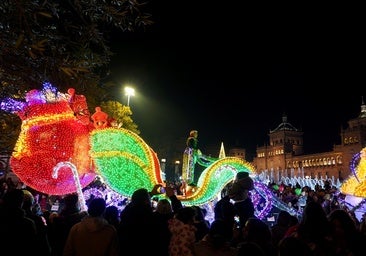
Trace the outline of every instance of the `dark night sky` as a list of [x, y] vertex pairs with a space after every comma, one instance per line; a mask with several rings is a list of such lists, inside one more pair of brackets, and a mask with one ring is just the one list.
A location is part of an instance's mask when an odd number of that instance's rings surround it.
[[140, 129], [142, 137], [155, 151], [161, 140], [187, 137], [191, 129], [198, 129], [201, 149], [207, 145], [224, 143], [225, 147], [238, 146], [246, 148], [249, 154], [253, 154], [257, 145], [263, 146], [268, 140], [267, 133], [281, 123], [282, 114], [286, 113], [291, 124], [304, 131], [306, 153], [330, 151], [333, 144], [339, 142], [338, 136], [341, 126], [345, 127], [349, 119], [357, 117], [360, 112], [361, 98], [364, 94], [364, 43], [360, 21], [343, 7], [315, 6], [243, 6], [242, 2], [188, 1], [152, 1], [151, 12], [155, 24], [144, 33], [124, 33], [112, 39], [112, 50], [116, 53], [112, 62], [112, 76], [121, 87], [116, 89], [116, 95], [121, 95], [119, 100], [126, 104], [122, 89], [129, 82], [136, 90], [136, 96], [131, 99], [132, 117]]

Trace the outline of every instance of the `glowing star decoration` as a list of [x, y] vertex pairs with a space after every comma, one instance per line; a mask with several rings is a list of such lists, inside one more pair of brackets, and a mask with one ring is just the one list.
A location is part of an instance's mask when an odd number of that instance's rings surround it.
[[364, 148], [358, 153], [356, 153], [352, 159], [350, 166], [350, 170], [353, 175], [348, 178], [345, 182], [343, 182], [340, 188], [340, 192], [347, 195], [352, 195], [358, 197], [366, 197], [366, 148]]
[[61, 94], [54, 90], [47, 84], [48, 88], [42, 91], [33, 90], [26, 94], [26, 101], [21, 108], [13, 109], [13, 113], [16, 113], [22, 119], [21, 131], [10, 160], [10, 165], [12, 170], [24, 184], [36, 190], [46, 194], [59, 195], [75, 192], [76, 188], [71, 168], [67, 166], [60, 167], [59, 174], [55, 180], [52, 176], [53, 169], [58, 163], [67, 161], [75, 165], [78, 172], [81, 186], [84, 187], [92, 182], [95, 176], [94, 172], [91, 168], [91, 159], [89, 155], [89, 137], [90, 127], [79, 122], [70, 106], [67, 95]]

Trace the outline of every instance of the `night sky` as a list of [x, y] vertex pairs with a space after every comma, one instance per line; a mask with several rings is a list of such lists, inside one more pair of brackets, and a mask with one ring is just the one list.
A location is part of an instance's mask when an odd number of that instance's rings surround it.
[[280, 124], [285, 112], [290, 123], [304, 132], [304, 144], [306, 153], [330, 151], [335, 143], [339, 143], [340, 126], [346, 127], [348, 120], [358, 116], [364, 92], [364, 43], [359, 17], [340, 7], [335, 10], [328, 6], [255, 6], [243, 6], [242, 2], [228, 1], [152, 1], [151, 12], [155, 24], [145, 32], [115, 34], [111, 44], [115, 55], [112, 62], [112, 74], [116, 83], [121, 85], [114, 93], [123, 104], [127, 102], [122, 86], [129, 84], [135, 88], [137, 95], [130, 100], [133, 118], [141, 132], [141, 137], [155, 150], [162, 141], [186, 138], [191, 129], [199, 130], [200, 148], [224, 142], [225, 148], [236, 146], [247, 148], [247, 154], [254, 154], [256, 146], [262, 146], [268, 142], [268, 133]]

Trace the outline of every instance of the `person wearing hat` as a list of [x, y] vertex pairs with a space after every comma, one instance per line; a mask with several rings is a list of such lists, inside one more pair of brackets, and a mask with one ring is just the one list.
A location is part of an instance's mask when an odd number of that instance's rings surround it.
[[[48, 233], [47, 222], [42, 212], [38, 203], [36, 203], [33, 195], [30, 191], [22, 189], [21, 191], [24, 193], [24, 198], [22, 208], [25, 213], [25, 217], [32, 219], [34, 222], [37, 230], [36, 241], [35, 245], [38, 249], [39, 254], [44, 256], [51, 255], [51, 249], [48, 238]], [[36, 211], [37, 207], [39, 207], [39, 211]]]

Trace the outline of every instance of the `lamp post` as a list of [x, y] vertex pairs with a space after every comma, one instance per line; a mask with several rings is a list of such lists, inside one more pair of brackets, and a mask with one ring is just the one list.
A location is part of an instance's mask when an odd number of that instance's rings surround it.
[[166, 159], [164, 158], [162, 159], [161, 160], [161, 168], [162, 172], [165, 172], [166, 164]]
[[162, 159], [161, 160], [161, 173], [163, 181], [167, 180], [166, 179], [166, 171], [165, 173], [166, 165], [166, 159], [164, 158]]
[[181, 161], [177, 160], [175, 162], [175, 176], [177, 177], [181, 176], [179, 174], [179, 168], [180, 162]]
[[125, 87], [125, 94], [127, 97], [127, 106], [131, 105], [130, 104], [130, 98], [131, 96], [135, 96], [135, 90], [133, 88], [129, 87]]

